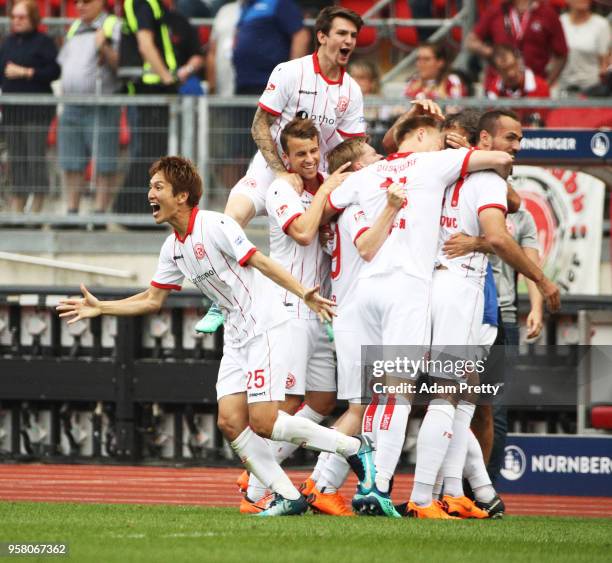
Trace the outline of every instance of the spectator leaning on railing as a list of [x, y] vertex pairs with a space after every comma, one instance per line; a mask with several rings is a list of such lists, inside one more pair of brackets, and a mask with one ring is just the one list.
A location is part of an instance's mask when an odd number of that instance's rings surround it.
[[450, 71], [451, 56], [446, 46], [441, 43], [423, 43], [418, 48], [416, 62], [416, 73], [408, 80], [404, 94], [410, 99], [430, 99], [435, 100], [451, 98], [458, 98], [468, 95], [466, 86], [458, 75]]
[[[492, 82], [486, 92], [488, 98], [493, 99], [502, 97], [511, 98], [547, 98], [551, 95], [549, 87], [544, 79], [536, 75], [531, 69], [526, 68], [519, 52], [511, 46], [505, 45], [499, 45], [494, 48], [493, 57], [493, 65], [498, 74], [497, 78]], [[534, 108], [517, 111], [523, 125], [543, 125], [546, 117], [546, 110]]]
[[[20, 212], [24, 210], [28, 195], [33, 193], [32, 211], [37, 212], [41, 210], [49, 185], [45, 153], [48, 127], [55, 113], [55, 107], [50, 105], [2, 105], [2, 127], [5, 133], [13, 191], [10, 201], [10, 209], [14, 212]], [[3, 94], [52, 94], [50, 83], [60, 76], [60, 68], [56, 61], [57, 51], [52, 39], [47, 35], [37, 30], [40, 20], [38, 5], [35, 0], [17, 0], [11, 10], [11, 33], [0, 47], [1, 90]]]
[[[112, 202], [112, 191], [116, 178], [119, 138], [120, 106], [77, 105], [66, 103], [59, 119], [58, 138], [59, 164], [64, 173], [68, 214], [78, 213], [81, 195], [85, 182], [85, 172], [88, 162], [92, 159], [92, 178], [96, 189], [95, 212], [106, 212]], [[119, 54], [118, 49], [121, 31], [121, 21], [114, 15], [109, 15], [105, 10], [105, 0], [76, 0], [79, 17], [69, 28], [57, 60], [62, 67], [61, 82], [62, 93], [66, 95], [106, 95], [116, 93], [120, 85], [116, 75]]]
[[[565, 63], [567, 55], [567, 47], [563, 30], [557, 12], [544, 0], [502, 0], [501, 3], [490, 6], [482, 15], [474, 28], [468, 35], [466, 43], [469, 50], [487, 59], [492, 58], [494, 46], [502, 44], [514, 46], [521, 53], [526, 65], [537, 75], [547, 80], [550, 85], [556, 83]], [[490, 74], [485, 82], [485, 87], [492, 78]]]

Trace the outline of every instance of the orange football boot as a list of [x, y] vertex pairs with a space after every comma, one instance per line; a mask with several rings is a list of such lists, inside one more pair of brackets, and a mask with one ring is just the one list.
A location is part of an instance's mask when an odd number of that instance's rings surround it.
[[316, 511], [325, 514], [335, 516], [346, 516], [350, 517], [354, 516], [353, 511], [347, 508], [345, 498], [338, 492], [331, 494], [325, 494], [317, 490], [314, 486], [307, 498], [307, 503]]
[[303, 496], [308, 497], [315, 488], [316, 484], [309, 476], [298, 488], [299, 491]]
[[465, 496], [457, 497], [446, 495], [444, 495], [442, 503], [443, 508], [449, 515], [465, 519], [471, 518], [484, 519], [489, 518], [489, 513], [475, 505], [474, 501]]
[[240, 514], [256, 514], [265, 510], [268, 508], [271, 501], [274, 497], [274, 494], [271, 493], [266, 495], [258, 501], [254, 502], [250, 500], [245, 496], [241, 499], [240, 508]]
[[446, 513], [443, 508], [441, 502], [437, 501], [433, 501], [430, 505], [423, 507], [418, 505], [413, 502], [408, 502], [407, 513], [408, 517], [427, 519], [460, 519]]
[[248, 488], [249, 478], [249, 474], [246, 470], [241, 473], [236, 482], [236, 484], [242, 494], [246, 494]]

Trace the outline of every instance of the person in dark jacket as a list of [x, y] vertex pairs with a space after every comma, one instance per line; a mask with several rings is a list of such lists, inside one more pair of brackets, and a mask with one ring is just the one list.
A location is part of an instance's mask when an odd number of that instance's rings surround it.
[[[14, 105], [2, 104], [2, 125], [8, 152], [13, 190], [10, 203], [11, 211], [23, 212], [29, 194], [33, 194], [32, 211], [40, 211], [49, 186], [45, 155], [47, 131], [55, 112], [55, 106], [39, 104]], [[0, 76], [2, 93], [8, 95], [19, 93], [26, 94], [52, 94], [51, 82], [60, 76], [60, 67], [56, 61], [57, 49], [52, 39], [47, 35], [36, 30], [41, 18], [36, 0], [17, 0], [11, 11], [11, 33], [0, 47]]]

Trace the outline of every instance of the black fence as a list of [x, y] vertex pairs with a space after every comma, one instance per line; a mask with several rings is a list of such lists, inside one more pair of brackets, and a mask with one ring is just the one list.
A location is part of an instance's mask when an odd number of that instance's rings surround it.
[[[193, 290], [171, 295], [161, 313], [144, 317], [100, 318], [67, 326], [56, 314], [55, 307], [60, 297], [76, 294], [76, 288], [48, 287], [5, 287], [0, 287], [0, 459], [87, 459], [134, 462], [158, 461], [205, 464], [225, 463], [232, 455], [216, 428], [216, 377], [222, 350], [222, 334], [199, 336], [193, 332], [193, 325], [207, 309], [208, 303]], [[612, 310], [612, 297], [565, 297], [563, 313], [547, 319], [544, 344], [578, 345], [578, 311]], [[510, 409], [510, 428], [515, 431], [532, 431], [536, 428], [550, 432], [576, 432], [577, 406], [567, 405], [561, 408], [529, 406]], [[569, 353], [561, 363], [552, 360], [530, 345], [524, 345], [508, 367], [511, 372], [537, 373], [540, 381], [549, 381], [552, 386], [559, 373], [576, 373], [577, 354]], [[92, 290], [101, 299], [113, 299], [136, 293], [128, 289]], [[523, 379], [526, 383], [523, 392], [530, 394], [529, 377]]]

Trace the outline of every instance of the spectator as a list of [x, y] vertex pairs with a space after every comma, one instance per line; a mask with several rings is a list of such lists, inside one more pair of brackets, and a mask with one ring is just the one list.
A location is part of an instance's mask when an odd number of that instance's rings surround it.
[[591, 12], [591, 0], [568, 0], [569, 11], [560, 17], [569, 50], [568, 61], [559, 79], [559, 87], [562, 93], [569, 94], [583, 92], [598, 85], [606, 74], [610, 57], [611, 40], [610, 25], [604, 17]]
[[467, 89], [458, 75], [449, 71], [451, 58], [445, 45], [441, 43], [433, 43], [431, 44], [421, 44], [418, 48], [416, 62], [417, 71], [414, 76], [409, 79], [405, 91], [405, 96], [411, 99], [430, 99], [435, 100], [452, 98], [456, 99], [467, 95]]
[[[64, 173], [65, 184], [67, 191], [67, 206], [69, 214], [76, 214], [79, 208], [81, 193], [85, 183], [85, 172], [88, 162], [92, 158], [92, 183], [96, 188], [95, 213], [107, 212], [112, 202], [112, 188], [115, 184], [118, 160], [120, 107], [65, 104], [58, 125], [58, 142], [59, 164]], [[114, 15], [109, 15], [105, 10], [105, 0], [77, 0], [77, 8], [80, 17], [73, 23], [68, 32], [58, 58], [62, 70], [61, 77], [62, 93], [68, 95], [92, 95], [116, 93], [120, 87], [115, 73], [118, 66], [118, 49], [122, 22]]]
[[[47, 35], [37, 30], [40, 20], [38, 5], [35, 0], [18, 0], [11, 8], [11, 32], [0, 47], [1, 90], [3, 94], [52, 94], [51, 82], [60, 76], [60, 68], [56, 61], [57, 51], [53, 40]], [[14, 212], [23, 212], [29, 194], [33, 193], [32, 211], [37, 212], [41, 210], [45, 195], [49, 189], [49, 182], [45, 156], [48, 127], [55, 113], [55, 106], [40, 104], [31, 104], [14, 106], [3, 104], [2, 117], [14, 191], [10, 199], [10, 209]]]
[[278, 63], [304, 56], [308, 53], [311, 39], [308, 30], [304, 28], [302, 16], [299, 8], [293, 0], [244, 0], [237, 26], [236, 41], [233, 54], [233, 58], [236, 74], [236, 93], [240, 95], [260, 95], [266, 87], [270, 75]]
[[369, 60], [363, 59], [357, 59], [348, 64], [348, 71], [350, 75], [358, 84], [364, 96], [371, 95], [379, 95], [381, 90], [380, 86], [380, 75], [377, 66]]
[[[502, 44], [514, 46], [521, 53], [526, 65], [537, 75], [548, 80], [548, 84], [555, 84], [562, 70], [567, 56], [567, 47], [562, 26], [556, 11], [546, 1], [528, 0], [503, 0], [498, 4], [492, 5], [481, 17], [474, 28], [468, 35], [466, 42], [469, 50], [489, 60], [493, 54], [493, 46]], [[494, 78], [490, 73], [485, 80], [486, 88]]]
[[[129, 32], [135, 36], [138, 50], [142, 58], [142, 73], [139, 79], [129, 84], [128, 89], [131, 93], [151, 95], [178, 93], [179, 87], [200, 69], [203, 63], [197, 34], [185, 18], [178, 15], [171, 15], [160, 0], [124, 0], [124, 11]], [[146, 212], [147, 199], [142, 197], [140, 186], [147, 181], [149, 162], [167, 154], [168, 124], [168, 106], [144, 105], [129, 113], [132, 133], [130, 168], [124, 183], [125, 189], [118, 197], [115, 206], [119, 212]], [[197, 45], [198, 53], [192, 52]]]
[[[511, 46], [505, 45], [499, 45], [494, 48], [493, 57], [493, 65], [498, 74], [497, 78], [492, 83], [486, 93], [491, 100], [502, 97], [519, 98], [531, 97], [538, 98], [546, 98], [550, 96], [549, 87], [545, 80], [538, 76], [530, 69], [525, 67], [519, 52]], [[543, 125], [546, 115], [546, 110], [530, 109], [517, 112], [523, 125]]]

